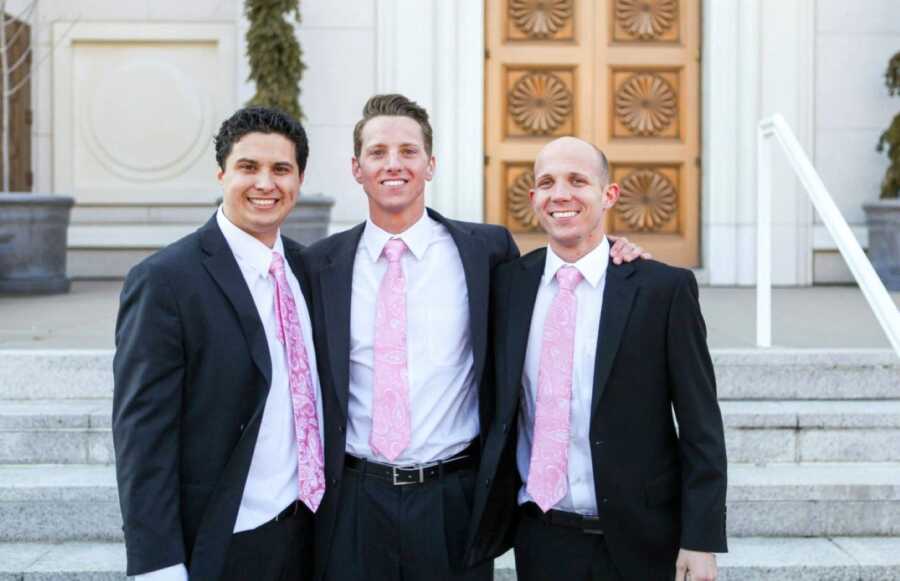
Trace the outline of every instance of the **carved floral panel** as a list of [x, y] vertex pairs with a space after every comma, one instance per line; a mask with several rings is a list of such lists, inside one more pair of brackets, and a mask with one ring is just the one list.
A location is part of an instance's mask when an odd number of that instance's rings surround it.
[[506, 25], [506, 35], [508, 40], [523, 41], [570, 41], [575, 39], [575, 0], [507, 0]]
[[676, 42], [680, 40], [680, 13], [678, 0], [615, 0], [610, 3], [612, 29], [612, 37], [615, 42]]
[[534, 186], [533, 164], [517, 162], [505, 164], [504, 171], [504, 183], [506, 195], [506, 225], [512, 232], [538, 232], [542, 230], [532, 209], [529, 197], [529, 190]]
[[621, 191], [619, 199], [613, 209], [612, 223], [614, 232], [679, 233], [678, 207], [680, 183], [680, 165], [613, 164], [611, 170], [612, 180], [619, 184]]
[[572, 68], [549, 69], [545, 68], [524, 69], [510, 68], [506, 70], [505, 133], [506, 137], [549, 137], [574, 133], [575, 93], [575, 74]]
[[644, 70], [614, 69], [611, 74], [612, 84], [612, 95], [610, 111], [612, 116], [611, 131], [613, 137], [637, 137], [676, 138], [680, 137], [680, 122], [679, 99], [680, 84], [678, 71], [668, 70]]

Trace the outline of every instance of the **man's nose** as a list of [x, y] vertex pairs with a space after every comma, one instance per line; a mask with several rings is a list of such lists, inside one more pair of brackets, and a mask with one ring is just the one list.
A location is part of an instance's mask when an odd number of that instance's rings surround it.
[[395, 170], [400, 169], [400, 159], [399, 152], [395, 151], [390, 151], [387, 155], [386, 161], [388, 170]]
[[270, 172], [266, 171], [261, 171], [257, 174], [255, 187], [262, 191], [268, 191], [274, 188], [274, 181]]
[[566, 201], [572, 198], [571, 193], [565, 184], [555, 184], [550, 193], [550, 197], [552, 201]]

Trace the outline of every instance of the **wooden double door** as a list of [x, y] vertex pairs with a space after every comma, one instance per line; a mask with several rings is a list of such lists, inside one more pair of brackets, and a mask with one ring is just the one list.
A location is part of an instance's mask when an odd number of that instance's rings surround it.
[[598, 145], [609, 157], [611, 178], [621, 186], [621, 199], [607, 216], [606, 231], [637, 241], [665, 262], [687, 267], [699, 267], [700, 163], [700, 0], [486, 0], [485, 208], [487, 220], [510, 227], [523, 251], [546, 243], [530, 207], [528, 192], [533, 183], [532, 162], [542, 145], [559, 136], [574, 135]]

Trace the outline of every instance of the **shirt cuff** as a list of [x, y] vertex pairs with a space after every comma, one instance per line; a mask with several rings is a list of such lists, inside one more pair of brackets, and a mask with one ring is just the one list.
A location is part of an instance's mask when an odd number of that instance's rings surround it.
[[184, 564], [179, 564], [146, 573], [134, 576], [133, 581], [188, 581], [188, 573]]

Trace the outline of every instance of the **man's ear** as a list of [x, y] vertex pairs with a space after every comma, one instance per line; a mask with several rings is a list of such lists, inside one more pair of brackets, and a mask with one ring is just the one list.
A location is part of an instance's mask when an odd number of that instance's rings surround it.
[[425, 177], [427, 181], [430, 181], [433, 177], [436, 166], [436, 158], [433, 156], [431, 156], [425, 173]]
[[618, 200], [620, 196], [621, 192], [619, 185], [616, 183], [611, 183], [607, 188], [604, 197], [605, 198], [604, 202], [606, 209], [612, 208]]
[[351, 158], [351, 167], [352, 173], [356, 181], [361, 184], [362, 182], [361, 168], [357, 158], [355, 156]]
[[223, 181], [224, 173], [225, 173], [223, 169], [219, 168], [216, 173], [216, 177], [217, 181], [221, 184]]

